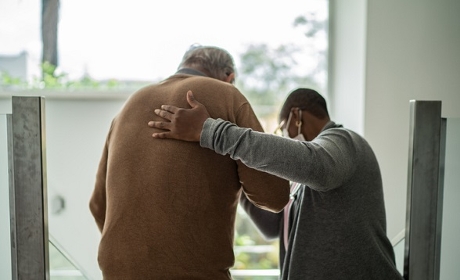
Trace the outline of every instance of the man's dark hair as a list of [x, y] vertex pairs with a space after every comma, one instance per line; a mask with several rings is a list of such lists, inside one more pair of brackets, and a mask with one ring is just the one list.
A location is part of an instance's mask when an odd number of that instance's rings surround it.
[[305, 88], [298, 88], [290, 93], [286, 99], [285, 103], [283, 105], [279, 115], [279, 121], [285, 120], [288, 118], [291, 108], [297, 107], [302, 110], [306, 111], [318, 118], [323, 119], [329, 117], [327, 106], [325, 99], [316, 91], [311, 89]]

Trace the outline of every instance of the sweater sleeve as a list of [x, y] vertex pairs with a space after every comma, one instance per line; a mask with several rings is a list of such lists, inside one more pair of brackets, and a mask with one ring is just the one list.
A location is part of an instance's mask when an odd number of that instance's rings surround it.
[[107, 204], [106, 197], [106, 188], [107, 166], [109, 153], [108, 148], [108, 144], [110, 135], [114, 124], [114, 120], [113, 120], [104, 146], [102, 154], [97, 171], [94, 189], [90, 199], [89, 208], [101, 233], [105, 224], [106, 214], [106, 208]]
[[353, 135], [347, 129], [328, 129], [322, 132], [313, 141], [299, 141], [259, 132], [246, 128], [242, 128], [221, 119], [207, 119], [204, 124], [199, 145], [213, 150], [219, 154], [227, 155], [236, 160], [240, 160], [248, 166], [280, 177], [288, 180], [304, 184], [317, 191], [327, 191], [338, 187], [350, 178], [354, 171], [355, 167], [356, 150], [352, 139]]
[[107, 158], [108, 152], [107, 145], [105, 145], [103, 152], [102, 157], [100, 161], [96, 177], [95, 187], [92, 194], [90, 201], [90, 210], [100, 231], [102, 232], [104, 226], [106, 213], [106, 193], [105, 189], [106, 185]]
[[270, 240], [278, 238], [280, 233], [283, 214], [283, 212], [275, 213], [264, 210], [257, 207], [252, 204], [243, 193], [240, 198], [240, 206], [243, 208], [257, 228], [262, 234], [266, 240]]

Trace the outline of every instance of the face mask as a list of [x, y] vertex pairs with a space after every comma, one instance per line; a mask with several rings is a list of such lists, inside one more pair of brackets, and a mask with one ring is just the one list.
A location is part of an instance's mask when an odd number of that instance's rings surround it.
[[[289, 115], [287, 122], [283, 129], [282, 128], [283, 137], [290, 138], [287, 127], [288, 128], [289, 127], [292, 116], [292, 111]], [[301, 128], [302, 122], [297, 122], [296, 125], [298, 128], [298, 135], [292, 138], [293, 139], [301, 141], [305, 141], [305, 139], [302, 133], [301, 132]], [[300, 109], [299, 112], [299, 118], [301, 118], [302, 111]]]

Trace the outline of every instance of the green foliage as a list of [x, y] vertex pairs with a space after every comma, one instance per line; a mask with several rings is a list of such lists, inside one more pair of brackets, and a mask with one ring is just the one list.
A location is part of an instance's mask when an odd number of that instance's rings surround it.
[[[319, 41], [321, 37], [325, 37], [328, 31], [328, 22], [327, 18], [321, 19], [318, 14], [314, 12], [310, 12], [305, 15], [298, 16], [293, 23], [294, 27], [302, 29], [304, 34], [309, 40], [311, 42]], [[316, 48], [317, 66], [309, 75], [314, 76], [320, 74], [326, 75], [327, 69], [327, 48], [321, 49]], [[326, 90], [323, 88], [319, 90]]]
[[306, 15], [302, 15], [297, 17], [294, 21], [293, 25], [295, 26], [293, 27], [299, 27], [304, 29], [304, 33], [307, 38], [314, 38], [319, 32], [327, 30], [327, 20], [325, 19], [319, 19], [316, 13], [311, 12]]
[[[288, 93], [297, 88], [302, 87], [311, 87], [323, 91], [314, 75], [325, 73], [326, 69], [326, 51], [315, 49], [315, 63], [317, 67], [309, 72], [305, 72], [303, 65], [309, 63], [308, 61], [302, 61], [298, 59], [300, 53], [305, 52], [306, 46], [300, 45], [280, 45], [274, 48], [270, 47], [265, 43], [248, 45], [247, 50], [240, 55], [241, 66], [236, 85], [247, 97], [251, 104], [258, 106], [271, 106], [272, 110], [267, 110], [261, 114], [261, 118], [274, 113], [272, 108], [279, 106], [284, 100]], [[298, 16], [293, 22], [294, 28], [300, 28], [310, 44], [327, 33], [327, 19], [321, 19], [316, 12], [311, 12], [307, 14]]]
[[19, 78], [17, 78], [10, 75], [9, 73], [3, 71], [1, 72], [0, 73], [0, 85], [4, 84], [5, 85], [9, 85], [19, 87], [17, 86], [21, 86], [25, 83]]
[[[279, 244], [278, 241], [268, 241], [263, 238], [242, 208], [238, 205], [237, 217], [235, 223], [235, 237], [234, 241], [235, 249], [235, 262], [234, 269], [277, 269], [279, 265], [278, 256], [279, 252], [278, 248]], [[261, 250], [256, 248], [263, 248]]]
[[281, 45], [276, 48], [271, 48], [266, 44], [255, 44], [249, 46], [245, 52], [240, 55], [241, 67], [236, 80], [236, 85], [241, 91], [255, 107], [263, 108], [259, 112], [259, 117], [264, 118], [272, 116], [276, 110], [282, 103], [289, 92], [299, 87], [318, 87], [312, 76], [307, 73], [301, 73], [297, 70], [298, 62], [295, 57], [301, 51], [301, 47], [290, 45]]
[[129, 89], [136, 89], [147, 84], [147, 82], [122, 82], [112, 79], [105, 81], [98, 81], [92, 78], [87, 74], [79, 79], [70, 79], [68, 74], [60, 71], [56, 66], [48, 62], [41, 64], [42, 77], [33, 77], [32, 81], [25, 81], [19, 78], [13, 77], [8, 73], [4, 72], [0, 72], [0, 88], [6, 88], [15, 90], [34, 89], [50, 89], [67, 91], [80, 90], [100, 90]]
[[246, 52], [241, 55], [241, 77], [237, 82], [239, 86], [254, 104], [263, 105], [273, 104], [278, 101], [278, 92], [284, 89], [289, 82], [291, 65], [295, 64], [290, 55], [291, 51], [287, 46], [281, 46], [276, 49], [272, 50], [265, 44], [249, 45]]
[[57, 67], [48, 62], [44, 62], [41, 66], [42, 70], [42, 80], [37, 81], [40, 83], [44, 83], [42, 85], [46, 88], [57, 88], [61, 87], [65, 84], [65, 80], [67, 76], [67, 75], [63, 73], [59, 74], [56, 72]]

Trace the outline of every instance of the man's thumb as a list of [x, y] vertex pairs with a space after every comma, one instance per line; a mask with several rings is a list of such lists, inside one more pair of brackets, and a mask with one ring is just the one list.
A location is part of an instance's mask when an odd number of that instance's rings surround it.
[[187, 100], [190, 106], [193, 108], [197, 107], [200, 103], [194, 98], [193, 93], [190, 89], [187, 93]]

